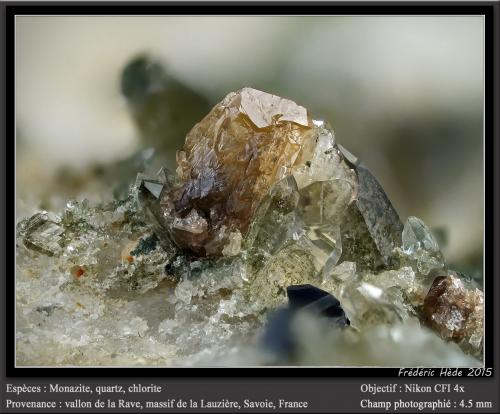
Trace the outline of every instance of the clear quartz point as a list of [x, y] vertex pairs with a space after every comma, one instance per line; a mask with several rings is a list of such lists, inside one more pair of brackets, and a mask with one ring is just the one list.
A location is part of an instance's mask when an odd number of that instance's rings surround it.
[[409, 259], [415, 262], [418, 272], [425, 276], [435, 270], [443, 269], [445, 266], [444, 259], [437, 242], [428, 227], [424, 224], [422, 220], [412, 216], [406, 220], [402, 234], [402, 251]]

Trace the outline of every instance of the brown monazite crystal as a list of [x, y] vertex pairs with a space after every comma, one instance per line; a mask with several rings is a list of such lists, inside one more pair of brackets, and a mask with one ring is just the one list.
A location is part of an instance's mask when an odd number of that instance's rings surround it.
[[480, 353], [483, 345], [482, 341], [483, 335], [483, 292], [476, 288], [467, 288], [461, 279], [452, 275], [436, 277], [425, 299], [423, 308], [425, 320], [428, 325], [446, 339], [451, 339], [460, 344], [463, 349], [476, 354]]
[[308, 160], [315, 143], [313, 126], [305, 108], [287, 99], [249, 88], [245, 88], [235, 93], [231, 93], [188, 133], [183, 149], [177, 153], [178, 168], [177, 172], [183, 186], [168, 191], [163, 198], [164, 212], [174, 217], [172, 225], [172, 234], [177, 244], [198, 254], [219, 254], [230, 239], [241, 240], [241, 235], [246, 233], [254, 212], [273, 184], [291, 173], [293, 169]]

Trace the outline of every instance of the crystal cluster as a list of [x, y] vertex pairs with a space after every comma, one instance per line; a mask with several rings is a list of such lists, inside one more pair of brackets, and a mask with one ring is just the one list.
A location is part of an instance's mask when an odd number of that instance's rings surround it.
[[483, 293], [448, 268], [435, 238], [423, 222], [412, 216], [403, 223], [377, 180], [363, 164], [338, 143], [329, 124], [313, 119], [306, 109], [289, 100], [247, 87], [227, 96], [187, 133], [183, 148], [177, 154], [178, 167], [175, 174], [163, 167], [155, 177], [139, 173], [126, 198], [93, 207], [86, 202], [70, 202], [59, 216], [44, 211], [18, 223], [17, 275], [17, 342], [19, 363], [26, 365], [136, 365], [251, 364], [420, 365], [478, 365], [482, 350], [483, 324]]

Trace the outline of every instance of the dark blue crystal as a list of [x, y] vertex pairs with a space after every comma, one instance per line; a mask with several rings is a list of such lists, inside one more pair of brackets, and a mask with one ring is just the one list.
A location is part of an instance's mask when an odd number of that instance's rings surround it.
[[293, 319], [298, 311], [307, 311], [316, 316], [327, 320], [329, 322], [324, 326], [333, 327], [345, 327], [350, 325], [350, 321], [346, 316], [338, 300], [331, 294], [310, 284], [303, 285], [292, 285], [287, 288], [287, 293], [289, 302], [287, 307], [283, 307], [276, 310], [270, 314], [267, 323], [266, 328], [262, 337], [262, 345], [276, 356], [277, 362], [290, 362], [293, 358], [295, 351], [297, 341], [290, 327]]
[[296, 309], [303, 307], [312, 303], [326, 296], [332, 296], [329, 293], [309, 284], [305, 284], [303, 285], [292, 285], [287, 288], [287, 294], [289, 302], [289, 307]]
[[269, 315], [267, 322], [266, 328], [262, 337], [261, 342], [264, 348], [285, 360], [291, 357], [291, 355], [295, 347], [295, 342], [290, 327], [294, 312], [287, 307], [283, 307], [276, 310]]
[[338, 300], [331, 294], [310, 284], [306, 284], [304, 285], [292, 285], [287, 288], [287, 292], [290, 308], [294, 310], [302, 309], [310, 311], [315, 314], [330, 318], [338, 318], [337, 323], [342, 326], [350, 325], [350, 321], [346, 316]]

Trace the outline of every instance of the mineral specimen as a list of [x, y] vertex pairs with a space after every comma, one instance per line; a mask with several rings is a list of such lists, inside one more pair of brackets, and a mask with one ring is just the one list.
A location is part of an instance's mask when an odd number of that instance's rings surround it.
[[42, 212], [34, 215], [27, 221], [20, 224], [19, 229], [20, 233], [24, 235], [23, 241], [26, 247], [39, 251], [39, 252], [50, 256], [58, 254], [61, 250], [60, 242], [61, 236], [64, 231], [60, 224], [60, 219], [56, 215], [46, 212]]
[[391, 264], [394, 248], [401, 245], [401, 233], [402, 227], [398, 215], [381, 186], [365, 165], [344, 148], [339, 146], [344, 156], [356, 171], [359, 185], [355, 204], [350, 207], [353, 211], [346, 217], [348, 221], [344, 235], [346, 241], [344, 249], [344, 260], [359, 259], [361, 242], [354, 241], [366, 239], [363, 244], [372, 250], [366, 253], [369, 257], [376, 252], [375, 261], [370, 263], [387, 265]]
[[[18, 223], [16, 289], [17, 362], [22, 365], [243, 365], [286, 364], [331, 365], [477, 366], [481, 357], [483, 337], [482, 292], [468, 283], [463, 276], [448, 269], [436, 239], [421, 220], [410, 216], [403, 226], [387, 195], [369, 170], [335, 140], [333, 130], [327, 123], [313, 119], [305, 108], [289, 100], [247, 87], [228, 95], [188, 132], [183, 148], [177, 153], [178, 167], [175, 175], [164, 167], [153, 177], [141, 170], [125, 195], [105, 204], [92, 205], [87, 201], [69, 201], [59, 215], [43, 211]], [[169, 82], [145, 59], [130, 66], [123, 85], [138, 114], [152, 102], [163, 103], [159, 90]], [[152, 90], [142, 96], [143, 85]], [[166, 124], [154, 132], [161, 135]]]
[[408, 261], [412, 261], [420, 274], [424, 276], [428, 275], [434, 270], [446, 269], [443, 257], [438, 244], [435, 238], [425, 224], [419, 219], [415, 217], [409, 217], [405, 224], [402, 234], [402, 251]]
[[483, 344], [483, 294], [478, 288], [467, 288], [462, 280], [456, 276], [451, 275], [436, 277], [425, 299], [423, 309], [426, 323], [439, 333], [442, 337], [451, 339], [459, 344], [466, 350], [474, 354], [480, 354]]

